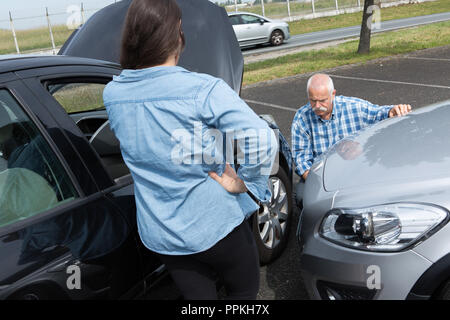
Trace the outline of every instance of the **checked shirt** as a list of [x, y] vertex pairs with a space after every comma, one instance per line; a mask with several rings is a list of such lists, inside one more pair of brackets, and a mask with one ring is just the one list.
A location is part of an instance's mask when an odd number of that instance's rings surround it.
[[310, 103], [300, 108], [296, 113], [294, 117], [291, 129], [292, 147], [292, 153], [296, 167], [296, 171], [300, 176], [306, 171], [310, 169], [316, 158], [326, 151], [333, 145], [340, 140], [360, 130], [365, 127], [387, 118], [390, 110], [394, 105], [379, 106], [358, 98], [342, 96], [336, 96], [333, 102], [333, 109], [331, 118], [328, 120], [324, 120], [316, 115], [312, 109]]

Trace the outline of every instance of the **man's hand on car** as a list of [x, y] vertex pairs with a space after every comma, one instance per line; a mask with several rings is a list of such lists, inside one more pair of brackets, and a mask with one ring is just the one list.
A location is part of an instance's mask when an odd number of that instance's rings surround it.
[[404, 115], [405, 115], [411, 111], [411, 105], [407, 104], [398, 104], [400, 105], [395, 105], [389, 112], [389, 118], [395, 117], [396, 116], [400, 117]]
[[309, 173], [309, 170], [305, 171], [302, 175], [302, 177], [305, 182]]

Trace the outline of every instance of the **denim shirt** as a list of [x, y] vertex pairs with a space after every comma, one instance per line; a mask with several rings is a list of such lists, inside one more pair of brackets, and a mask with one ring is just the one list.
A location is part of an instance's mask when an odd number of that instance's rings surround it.
[[233, 146], [228, 143], [236, 138], [240, 150], [245, 153], [237, 173], [252, 194], [262, 202], [270, 201], [271, 193], [268, 187], [268, 179], [278, 148], [277, 138], [266, 122], [258, 117], [224, 81], [205, 74], [194, 73], [177, 66], [161, 66], [135, 70], [125, 69], [106, 86], [103, 96], [111, 128], [120, 142], [122, 156], [133, 177], [137, 212], [138, 230], [142, 241], [148, 249], [162, 254], [181, 255], [196, 253], [209, 249], [260, 207], [247, 193], [236, 194], [227, 192], [220, 184], [208, 175], [208, 171], [214, 171], [221, 176], [225, 168], [225, 161], [232, 163]]

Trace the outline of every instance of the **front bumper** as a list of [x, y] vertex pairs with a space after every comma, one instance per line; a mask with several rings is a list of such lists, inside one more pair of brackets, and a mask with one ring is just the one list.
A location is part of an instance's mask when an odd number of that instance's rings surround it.
[[286, 40], [290, 39], [291, 35], [290, 36], [290, 31], [289, 26], [287, 27], [283, 30], [285, 38], [285, 40]]
[[431, 262], [420, 255], [411, 250], [397, 253], [377, 253], [367, 252], [341, 247], [315, 235], [307, 244], [300, 242], [303, 251], [301, 257], [302, 276], [310, 298], [315, 299], [328, 299], [332, 300], [347, 299], [360, 299], [367, 300], [371, 299], [392, 300], [406, 299], [412, 288], [421, 275], [431, 266]]

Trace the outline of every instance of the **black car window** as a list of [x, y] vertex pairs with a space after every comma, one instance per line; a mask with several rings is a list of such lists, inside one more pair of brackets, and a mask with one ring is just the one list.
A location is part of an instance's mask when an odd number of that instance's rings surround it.
[[229, 17], [230, 19], [230, 23], [233, 25], [237, 25], [242, 24], [241, 20], [239, 16], [240, 15], [233, 15]]
[[109, 124], [106, 111], [98, 113], [104, 108], [103, 101], [103, 92], [105, 84], [94, 82], [77, 82], [78, 80], [65, 79], [61, 82], [55, 81], [46, 84], [47, 89], [65, 110], [69, 113], [76, 123], [100, 158], [105, 168], [114, 180], [127, 175], [130, 173], [122, 157], [120, 149], [120, 144], [111, 130]]
[[0, 228], [20, 220], [29, 218], [77, 197], [76, 191], [63, 167], [36, 126], [25, 113], [9, 91], [0, 88]]
[[104, 108], [103, 103], [103, 97], [102, 97], [105, 84], [97, 83], [60, 83], [58, 84], [52, 84], [48, 85], [48, 90], [53, 96], [68, 113], [97, 110]]
[[241, 18], [244, 24], [249, 24], [260, 23], [260, 18], [255, 16], [249, 15], [241, 15]]

